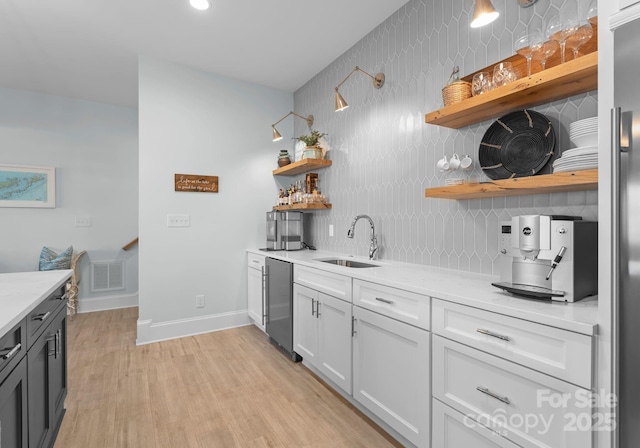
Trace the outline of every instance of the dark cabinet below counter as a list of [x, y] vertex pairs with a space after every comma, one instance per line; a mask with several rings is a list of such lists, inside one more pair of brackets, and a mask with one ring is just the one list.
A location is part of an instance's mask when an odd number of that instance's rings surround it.
[[5, 447], [28, 448], [27, 403], [27, 360], [23, 357], [16, 367], [4, 380], [0, 385], [0, 446]]
[[[63, 287], [58, 289], [44, 300], [25, 318], [6, 334], [0, 337], [0, 448], [49, 448], [53, 446], [65, 411], [64, 402], [67, 391], [67, 303]], [[43, 305], [46, 309], [43, 313]]]

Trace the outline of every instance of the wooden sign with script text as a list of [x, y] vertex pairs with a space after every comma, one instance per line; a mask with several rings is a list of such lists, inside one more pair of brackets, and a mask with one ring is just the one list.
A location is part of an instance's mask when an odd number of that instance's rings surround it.
[[193, 175], [187, 174], [175, 174], [175, 191], [186, 192], [193, 192], [218, 193], [218, 176]]

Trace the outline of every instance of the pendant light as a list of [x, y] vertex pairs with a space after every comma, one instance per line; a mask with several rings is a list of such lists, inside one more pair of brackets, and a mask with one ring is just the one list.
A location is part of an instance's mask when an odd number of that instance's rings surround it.
[[491, 0], [475, 0], [475, 8], [473, 16], [469, 27], [476, 28], [481, 27], [486, 25], [492, 22], [498, 18], [499, 14], [492, 5]]
[[194, 8], [198, 10], [203, 11], [209, 9], [211, 5], [210, 4], [209, 0], [189, 0], [190, 5]]

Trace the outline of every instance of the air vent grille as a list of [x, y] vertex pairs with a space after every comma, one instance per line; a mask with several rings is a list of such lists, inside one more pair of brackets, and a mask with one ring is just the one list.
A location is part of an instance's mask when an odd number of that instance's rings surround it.
[[125, 289], [125, 280], [124, 282], [125, 270], [124, 261], [106, 261], [102, 262], [91, 262], [92, 270], [91, 268], [92, 276], [91, 291], [94, 292], [120, 290]]

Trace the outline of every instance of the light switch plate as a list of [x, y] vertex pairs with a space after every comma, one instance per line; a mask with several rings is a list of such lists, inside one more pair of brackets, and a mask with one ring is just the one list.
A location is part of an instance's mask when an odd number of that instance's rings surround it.
[[167, 214], [167, 227], [190, 227], [190, 215], [186, 214]]
[[74, 223], [75, 227], [90, 227], [92, 226], [91, 217], [75, 217], [75, 219]]

